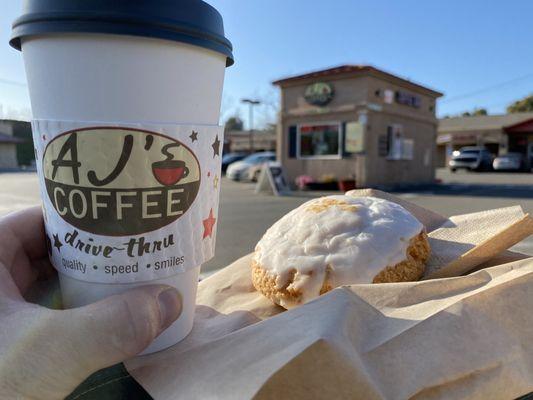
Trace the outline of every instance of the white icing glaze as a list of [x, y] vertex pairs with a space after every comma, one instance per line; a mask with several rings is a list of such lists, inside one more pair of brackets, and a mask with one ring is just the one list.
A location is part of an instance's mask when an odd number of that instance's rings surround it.
[[[410, 239], [419, 234], [424, 226], [400, 205], [389, 201], [372, 197], [354, 197], [343, 195], [336, 195], [311, 200], [290, 212], [269, 228], [257, 245], [254, 260], [271, 274], [278, 277], [276, 282], [278, 289], [286, 286], [295, 270], [294, 282], [288, 287], [302, 291], [302, 301], [306, 302], [319, 296], [326, 272], [326, 265], [331, 267], [329, 279], [334, 287], [350, 284], [371, 283], [374, 277], [387, 266], [394, 265], [406, 259], [406, 252]], [[295, 304], [281, 304], [288, 309]]]

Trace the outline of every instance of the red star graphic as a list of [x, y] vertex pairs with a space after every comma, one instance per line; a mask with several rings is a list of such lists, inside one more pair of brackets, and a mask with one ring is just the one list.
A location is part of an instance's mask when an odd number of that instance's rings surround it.
[[212, 237], [213, 231], [214, 226], [216, 222], [216, 217], [215, 219], [213, 215], [213, 211], [211, 208], [208, 219], [203, 220], [203, 225], [204, 229], [203, 238], [204, 239], [207, 237]]

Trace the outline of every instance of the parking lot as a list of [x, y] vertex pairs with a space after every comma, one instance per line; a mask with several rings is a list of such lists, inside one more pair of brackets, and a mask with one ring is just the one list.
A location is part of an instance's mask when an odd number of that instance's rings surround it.
[[[310, 192], [295, 192], [291, 196], [279, 197], [263, 194], [254, 194], [255, 184], [247, 182], [235, 182], [224, 178], [222, 182], [221, 202], [218, 218], [217, 246], [215, 258], [203, 266], [203, 273], [207, 274], [227, 265], [236, 259], [252, 251], [257, 242], [268, 227], [287, 212], [311, 198], [326, 193]], [[443, 169], [437, 172], [437, 178], [441, 180], [441, 184], [429, 185], [412, 190], [405, 190], [395, 193], [408, 200], [447, 216], [467, 213], [513, 205], [521, 205], [526, 212], [533, 213], [533, 174], [495, 173], [480, 173], [460, 172], [453, 174]], [[39, 193], [37, 176], [33, 173], [0, 174], [0, 215], [39, 203]], [[515, 249], [533, 255], [533, 239], [529, 238], [515, 247]]]
[[439, 168], [436, 172], [436, 178], [441, 180], [444, 183], [472, 184], [481, 185], [506, 185], [529, 186], [533, 186], [533, 173], [521, 172], [474, 172], [462, 170], [452, 173], [448, 168]]

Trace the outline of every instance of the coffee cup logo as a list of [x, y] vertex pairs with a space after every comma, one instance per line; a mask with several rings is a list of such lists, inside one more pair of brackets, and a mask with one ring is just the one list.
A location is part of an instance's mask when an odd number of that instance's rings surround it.
[[54, 208], [65, 221], [82, 230], [99, 235], [118, 236], [136, 235], [162, 228], [181, 217], [193, 203], [199, 191], [201, 175], [199, 162], [193, 152], [182, 143], [170, 137], [144, 130], [108, 127], [80, 129], [64, 133], [53, 139], [46, 148], [43, 159], [43, 171], [47, 193]]
[[173, 154], [169, 153], [169, 149], [173, 147], [180, 146], [178, 143], [171, 143], [163, 147], [162, 153], [168, 157], [165, 160], [156, 162], [152, 164], [152, 169], [154, 176], [160, 184], [167, 186], [172, 186], [179, 182], [182, 178], [186, 178], [189, 174], [189, 170], [186, 166], [185, 162], [180, 160], [174, 160]]

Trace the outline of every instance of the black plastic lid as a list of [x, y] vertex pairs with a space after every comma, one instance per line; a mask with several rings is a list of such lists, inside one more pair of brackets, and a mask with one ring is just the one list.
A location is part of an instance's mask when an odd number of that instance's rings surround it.
[[23, 15], [14, 21], [10, 45], [15, 48], [21, 50], [21, 38], [29, 36], [54, 33], [101, 33], [149, 37], [182, 42], [213, 50], [227, 56], [227, 66], [231, 66], [234, 62], [231, 42], [225, 38], [222, 17], [215, 8], [200, 0], [24, 0]]

